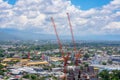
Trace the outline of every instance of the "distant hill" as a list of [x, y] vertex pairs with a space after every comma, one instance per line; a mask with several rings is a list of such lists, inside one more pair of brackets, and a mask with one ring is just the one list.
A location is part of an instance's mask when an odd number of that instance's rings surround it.
[[54, 35], [44, 34], [33, 33], [28, 31], [21, 30], [11, 29], [0, 29], [0, 40], [38, 40], [51, 39], [55, 39], [55, 36]]
[[19, 39], [19, 38], [13, 35], [3, 32], [0, 31], [0, 40], [15, 40]]
[[[47, 34], [38, 33], [34, 33], [29, 31], [31, 30], [24, 30], [10, 29], [0, 29], [0, 40], [45, 40], [56, 39], [55, 33], [54, 35], [49, 34], [45, 33]], [[90, 35], [82, 36], [78, 34], [79, 35], [75, 36], [75, 40], [115, 40], [120, 41], [120, 35]], [[63, 36], [59, 35], [61, 40], [67, 40], [65, 39], [70, 40], [71, 40], [71, 36]]]

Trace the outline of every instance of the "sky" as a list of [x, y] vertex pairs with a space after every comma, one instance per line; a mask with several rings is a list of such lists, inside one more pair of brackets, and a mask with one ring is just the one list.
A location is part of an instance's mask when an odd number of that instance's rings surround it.
[[87, 10], [91, 8], [98, 8], [104, 6], [102, 5], [106, 5], [110, 3], [110, 1], [113, 1], [111, 0], [71, 0], [71, 3], [76, 6], [79, 6], [81, 8], [79, 9], [86, 10]]
[[116, 35], [120, 35], [120, 0], [0, 0], [0, 29], [11, 29], [24, 30], [32, 32], [38, 34], [42, 33], [43, 34], [55, 34], [54, 31], [50, 18], [51, 17], [53, 17], [55, 21], [56, 27], [57, 25], [57, 30], [60, 35], [70, 35], [70, 30], [68, 22], [66, 13], [68, 12], [70, 14], [71, 22], [73, 27], [74, 35], [77, 36], [91, 36], [96, 35], [94, 36], [108, 35], [112, 35], [112, 36]]
[[14, 4], [18, 1], [16, 0], [4, 0], [2, 1], [7, 1], [9, 3], [7, 4], [16, 5]]

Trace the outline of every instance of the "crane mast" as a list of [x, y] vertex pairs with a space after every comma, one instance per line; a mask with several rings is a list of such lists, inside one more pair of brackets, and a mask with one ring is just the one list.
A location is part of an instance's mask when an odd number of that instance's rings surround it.
[[74, 51], [76, 52], [77, 51], [75, 42], [73, 32], [71, 23], [69, 13], [65, 13], [67, 14], [69, 24], [72, 37], [72, 39], [74, 46]]
[[60, 51], [62, 54], [63, 57], [64, 53], [62, 49], [62, 45], [59, 38], [56, 27], [53, 17], [51, 17], [51, 20], [53, 24], [54, 29], [57, 39], [59, 46]]
[[65, 13], [67, 14], [69, 24], [72, 37], [72, 41], [74, 45], [75, 57], [75, 65], [78, 66], [78, 60], [81, 55], [80, 54], [81, 51], [77, 51], [76, 44], [74, 38], [72, 26], [70, 19], [69, 13]]
[[66, 56], [65, 55], [62, 49], [62, 45], [59, 38], [56, 27], [53, 17], [51, 17], [51, 20], [53, 24], [54, 29], [57, 39], [59, 46], [60, 52], [62, 53], [62, 57], [64, 60], [64, 71], [63, 69], [64, 73], [66, 73], [67, 61], [68, 63], [70, 53], [68, 52]]
[[30, 52], [28, 52], [28, 59], [30, 59]]

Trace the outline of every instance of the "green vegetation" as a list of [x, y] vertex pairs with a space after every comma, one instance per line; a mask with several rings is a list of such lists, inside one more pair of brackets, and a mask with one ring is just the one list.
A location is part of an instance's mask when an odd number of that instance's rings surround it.
[[4, 50], [0, 48], [0, 58], [3, 57], [4, 57], [3, 51], [4, 53], [5, 51]]
[[88, 59], [90, 56], [87, 52], [84, 56], [84, 58]]
[[39, 76], [38, 78], [37, 75], [33, 74], [27, 74], [22, 77], [28, 79], [33, 80], [39, 80]]
[[6, 64], [13, 65], [17, 63], [21, 61], [17, 60], [15, 61], [6, 62], [8, 63]]
[[108, 60], [108, 63], [111, 64], [113, 63], [112, 60]]
[[41, 77], [35, 74], [25, 74], [23, 77], [23, 78], [31, 80], [46, 80], [47, 77], [47, 79], [51, 78], [53, 80], [58, 80], [57, 77], [53, 76], [43, 76]]
[[106, 62], [102, 62], [102, 65], [106, 65], [107, 63]]
[[98, 74], [98, 75], [101, 79], [102, 80], [120, 80], [120, 70], [115, 70], [111, 71], [103, 70], [103, 71]]
[[0, 75], [4, 75], [4, 71], [5, 72], [7, 71], [5, 70], [3, 65], [1, 63], [0, 66]]

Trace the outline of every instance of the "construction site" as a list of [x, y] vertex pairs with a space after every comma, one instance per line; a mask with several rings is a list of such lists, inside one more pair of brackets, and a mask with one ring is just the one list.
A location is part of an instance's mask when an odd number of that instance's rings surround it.
[[[61, 52], [61, 57], [62, 57], [64, 62], [63, 67], [64, 77], [63, 75], [63, 80], [98, 80], [98, 76], [97, 75], [99, 71], [99, 69], [92, 66], [89, 66], [89, 64], [84, 65], [86, 64], [81, 60], [83, 54], [83, 50], [78, 48], [76, 48], [76, 43], [74, 37], [74, 33], [72, 27], [71, 21], [70, 18], [69, 13], [65, 13], [67, 14], [68, 22], [70, 29], [71, 35], [71, 39], [73, 43], [73, 51], [71, 52], [66, 52], [63, 50], [63, 46], [60, 40], [59, 35], [57, 31], [57, 28], [55, 23], [53, 17], [51, 17], [51, 20], [53, 24], [54, 29], [58, 43], [60, 52]], [[68, 61], [73, 62], [73, 65], [70, 66]], [[73, 60], [72, 58], [73, 56]], [[71, 55], [72, 54], [74, 55]]]

